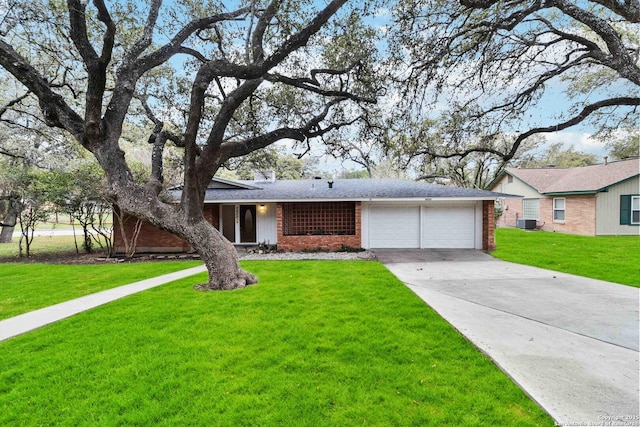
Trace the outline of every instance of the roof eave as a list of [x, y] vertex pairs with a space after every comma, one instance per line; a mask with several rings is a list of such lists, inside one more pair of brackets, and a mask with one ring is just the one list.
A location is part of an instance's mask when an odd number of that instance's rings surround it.
[[[383, 202], [400, 203], [430, 201], [469, 201], [498, 200], [500, 196], [485, 196], [481, 197], [422, 197], [400, 198], [302, 198], [284, 199], [280, 198], [276, 199], [205, 199], [204, 204], [222, 204], [227, 203], [246, 204], [257, 203], [255, 204], [268, 203], [291, 203], [314, 202], [339, 202], [346, 201], [369, 202]], [[521, 196], [512, 196], [515, 197], [523, 197]]]
[[485, 188], [485, 190], [490, 191], [492, 191], [490, 189], [499, 182], [501, 178], [508, 174], [514, 176], [511, 174], [505, 169], [498, 174]]
[[558, 191], [541, 193], [542, 195], [547, 196], [573, 195], [586, 195], [595, 194], [603, 191], [605, 190], [583, 190], [579, 191]]

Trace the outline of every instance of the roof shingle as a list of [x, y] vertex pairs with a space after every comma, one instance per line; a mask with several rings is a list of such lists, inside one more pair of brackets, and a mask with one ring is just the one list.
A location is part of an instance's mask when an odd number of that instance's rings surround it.
[[610, 186], [640, 174], [640, 159], [634, 159], [611, 162], [606, 164], [569, 168], [551, 168], [529, 169], [507, 168], [506, 172], [514, 176], [529, 185], [542, 194], [563, 193], [585, 193], [602, 191]]
[[[212, 188], [206, 190], [205, 202], [220, 201], [262, 201], [349, 200], [410, 199], [433, 199], [437, 198], [454, 199], [492, 200], [506, 195], [484, 190], [478, 190], [397, 179], [336, 179], [330, 189], [327, 180], [308, 179], [306, 180], [277, 180], [271, 183], [255, 183], [251, 181], [239, 181], [244, 184], [249, 183], [257, 188], [218, 189]], [[181, 190], [173, 190], [174, 196], [180, 197]]]

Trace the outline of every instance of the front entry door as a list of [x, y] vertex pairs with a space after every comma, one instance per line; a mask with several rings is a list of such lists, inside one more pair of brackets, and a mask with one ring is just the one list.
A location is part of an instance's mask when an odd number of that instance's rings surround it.
[[239, 217], [240, 225], [240, 243], [256, 243], [256, 205], [240, 205], [240, 213]]
[[232, 243], [236, 243], [236, 205], [222, 205], [220, 214], [221, 218], [221, 229], [224, 237]]
[[234, 244], [241, 243], [256, 243], [257, 239], [256, 228], [256, 205], [222, 205], [220, 212], [220, 223], [222, 232], [225, 238]]

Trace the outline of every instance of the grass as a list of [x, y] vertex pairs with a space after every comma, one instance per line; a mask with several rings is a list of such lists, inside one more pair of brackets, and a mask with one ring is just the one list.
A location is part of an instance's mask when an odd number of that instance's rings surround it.
[[204, 276], [196, 276], [136, 294], [0, 344], [0, 425], [98, 425], [337, 426], [368, 425], [382, 426], [473, 425], [528, 426], [553, 425], [553, 421], [493, 364], [377, 262], [298, 261], [250, 261], [242, 264], [261, 278], [260, 284], [236, 292], [193, 292], [192, 284], [206, 280]]
[[592, 237], [539, 231], [533, 232], [516, 229], [500, 228], [495, 231], [497, 250], [492, 254], [497, 258], [509, 261], [582, 276], [618, 283], [640, 288], [640, 236], [600, 236]]
[[[46, 254], [51, 255], [75, 252], [74, 237], [72, 236], [36, 236], [33, 240], [30, 250], [33, 255], [37, 255]], [[19, 254], [19, 238], [14, 237], [11, 243], [6, 243], [0, 244], [0, 258], [16, 258]], [[82, 245], [82, 237], [78, 235], [78, 245]], [[23, 242], [23, 249], [27, 247]], [[82, 248], [79, 249], [82, 253]]]
[[200, 261], [176, 261], [171, 262], [107, 264], [103, 265], [71, 265], [8, 263], [0, 264], [0, 320], [82, 296], [152, 277], [198, 265]]

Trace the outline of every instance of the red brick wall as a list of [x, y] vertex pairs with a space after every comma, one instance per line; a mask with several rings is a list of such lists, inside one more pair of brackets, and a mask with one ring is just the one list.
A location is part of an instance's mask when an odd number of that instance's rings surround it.
[[545, 197], [540, 199], [540, 221], [544, 221], [543, 230], [574, 234], [594, 236], [596, 233], [596, 199], [595, 195], [570, 195], [561, 197], [565, 199], [565, 221], [553, 221], [553, 197]]
[[[596, 199], [595, 195], [569, 195], [558, 197], [565, 199], [565, 221], [553, 221], [553, 197], [540, 196], [539, 217], [538, 224], [543, 224], [541, 230], [583, 235], [596, 235]], [[512, 199], [508, 199], [503, 203], [509, 206], [509, 210], [503, 210], [502, 216], [498, 219], [497, 224], [499, 226], [516, 227], [516, 218], [523, 218], [522, 204], [522, 200]]]
[[482, 249], [486, 251], [493, 251], [496, 249], [495, 242], [495, 234], [494, 201], [490, 200], [484, 200], [482, 208], [482, 227], [483, 232], [482, 241]]
[[502, 212], [501, 216], [497, 218], [496, 225], [499, 227], [516, 227], [516, 222], [518, 218], [522, 219], [523, 215], [522, 198], [508, 198], [502, 201]]
[[357, 248], [361, 248], [361, 203], [356, 201], [355, 210], [356, 231], [355, 235], [316, 235], [294, 236], [285, 236], [283, 233], [283, 222], [282, 218], [283, 212], [282, 205], [278, 203], [276, 212], [277, 228], [278, 249], [285, 251], [298, 251], [306, 249], [311, 250], [318, 249], [332, 251], [340, 249], [343, 245]]
[[[148, 252], [186, 252], [192, 250], [189, 244], [184, 240], [166, 231], [162, 230], [147, 222], [143, 221], [137, 242], [136, 251], [141, 253]], [[204, 218], [218, 228], [219, 226], [219, 205], [215, 204], [208, 204], [204, 206]], [[116, 253], [123, 253], [125, 248], [117, 218], [114, 213], [114, 248]], [[124, 226], [126, 235], [131, 241], [136, 223], [136, 218], [125, 214], [125, 222]]]

